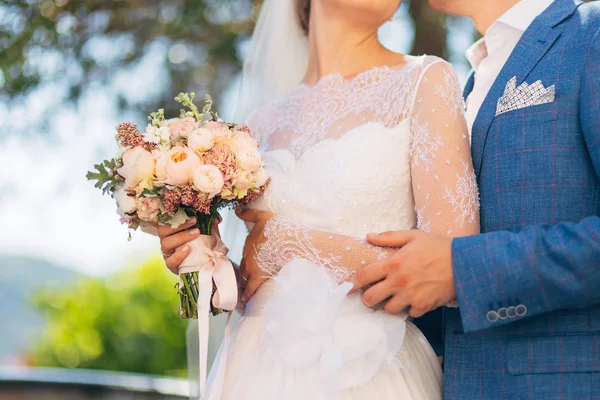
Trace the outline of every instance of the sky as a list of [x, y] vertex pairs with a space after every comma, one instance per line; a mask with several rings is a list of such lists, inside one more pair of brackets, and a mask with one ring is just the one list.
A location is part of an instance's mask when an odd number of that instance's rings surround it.
[[[39, 132], [35, 121], [40, 120], [45, 112], [64, 97], [65, 86], [58, 83], [46, 85], [32, 95], [22, 104], [8, 106], [0, 102], [0, 120], [5, 122], [4, 131], [0, 131], [0, 255], [13, 255], [39, 258], [92, 275], [105, 275], [132, 263], [137, 263], [158, 252], [159, 246], [157, 238], [135, 231], [132, 242], [127, 240], [128, 230], [119, 223], [114, 202], [110, 197], [104, 196], [85, 179], [85, 174], [96, 162], [113, 157], [117, 149], [114, 139], [115, 127], [120, 122], [128, 120], [142, 124], [139, 115], [126, 115], [118, 110], [113, 100], [115, 91], [125, 91], [140, 96], [151, 95], [161, 89], [147, 83], [160, 81], [162, 56], [168, 50], [157, 43], [135, 70], [119, 71], [109, 87], [96, 87], [85, 94], [77, 109], [67, 105], [62, 106], [51, 117], [48, 132]], [[412, 41], [412, 26], [402, 15], [406, 10], [401, 9], [396, 20], [383, 26], [380, 33], [383, 43], [396, 52], [407, 52]], [[451, 27], [449, 39], [452, 51], [458, 60], [469, 44], [471, 26], [463, 21]], [[234, 82], [219, 112], [226, 118], [228, 98], [232, 98], [236, 91]], [[468, 69], [465, 64], [456, 64], [459, 74], [464, 78]], [[107, 51], [106, 43], [99, 41], [95, 51]], [[40, 62], [53, 63], [49, 57]]]

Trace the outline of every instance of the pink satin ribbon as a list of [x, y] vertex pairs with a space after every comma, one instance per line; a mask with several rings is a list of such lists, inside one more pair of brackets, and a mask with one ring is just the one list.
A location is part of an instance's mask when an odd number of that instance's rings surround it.
[[[197, 303], [199, 348], [199, 379], [200, 399], [205, 400], [219, 400], [225, 376], [226, 364], [230, 338], [230, 323], [233, 311], [237, 303], [238, 297], [237, 282], [233, 265], [226, 256], [228, 250], [221, 240], [216, 234], [209, 235], [202, 235], [190, 242], [190, 253], [179, 267], [179, 274], [194, 272], [198, 272], [198, 299]], [[219, 368], [214, 373], [214, 378], [211, 385], [211, 392], [207, 394], [206, 384], [209, 332], [209, 325], [210, 303], [213, 287], [213, 280], [216, 288], [212, 301], [213, 307], [229, 311], [222, 347], [215, 364]]]

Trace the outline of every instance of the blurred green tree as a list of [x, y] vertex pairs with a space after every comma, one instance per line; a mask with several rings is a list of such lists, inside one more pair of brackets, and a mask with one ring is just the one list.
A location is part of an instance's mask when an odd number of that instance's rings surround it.
[[36, 300], [37, 306], [45, 315], [48, 323], [37, 345], [28, 358], [30, 363], [41, 366], [96, 369], [178, 376], [186, 376], [186, 344], [185, 333], [187, 322], [178, 316], [178, 299], [173, 288], [177, 279], [164, 266], [162, 259], [154, 257], [138, 267], [126, 269], [106, 278], [84, 278], [73, 287], [60, 290], [50, 289], [40, 292]]
[[[167, 72], [161, 82], [149, 82], [149, 86], [160, 84], [163, 89], [158, 96], [132, 100], [136, 97], [118, 94], [119, 105], [154, 109], [160, 104], [170, 104], [174, 94], [182, 91], [211, 92], [217, 97], [224, 91], [240, 68], [239, 42], [251, 33], [262, 0], [114, 0], [4, 0], [0, 6], [0, 92], [12, 99], [29, 92], [44, 82], [58, 81], [69, 86], [69, 100], [76, 101], [86, 88], [107, 84], [116, 72], [138, 65], [154, 46], [160, 46], [162, 62]], [[413, 54], [447, 55], [445, 17], [429, 8], [426, 0], [412, 0], [409, 9], [416, 31]]]

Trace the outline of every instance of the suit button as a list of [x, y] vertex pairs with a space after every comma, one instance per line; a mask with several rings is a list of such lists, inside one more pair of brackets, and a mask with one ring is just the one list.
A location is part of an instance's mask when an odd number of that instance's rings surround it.
[[516, 308], [513, 306], [507, 308], [507, 316], [512, 319], [516, 317]]
[[508, 319], [507, 318], [507, 309], [503, 307], [498, 310], [498, 318], [502, 320]]
[[527, 313], [527, 308], [525, 305], [521, 304], [517, 306], [515, 310], [517, 316], [521, 317], [526, 315]]
[[489, 311], [487, 314], [487, 320], [492, 323], [496, 322], [498, 319], [498, 313], [495, 311]]

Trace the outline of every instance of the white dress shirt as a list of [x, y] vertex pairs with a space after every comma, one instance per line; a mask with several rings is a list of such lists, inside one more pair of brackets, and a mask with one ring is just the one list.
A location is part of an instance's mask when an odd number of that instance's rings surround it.
[[467, 108], [466, 117], [470, 134], [477, 115], [488, 93], [505, 64], [524, 33], [534, 20], [548, 8], [554, 0], [521, 0], [506, 12], [488, 28], [483, 38], [467, 49], [466, 56], [475, 71], [475, 80], [473, 90], [467, 98], [466, 103]]

